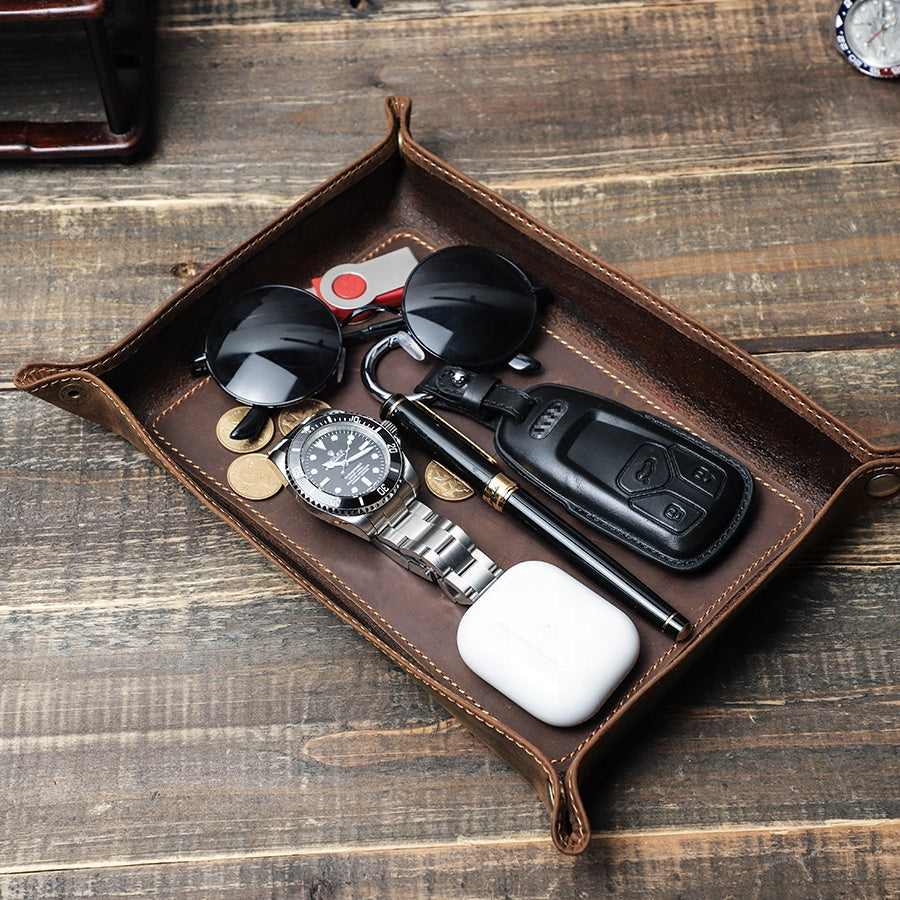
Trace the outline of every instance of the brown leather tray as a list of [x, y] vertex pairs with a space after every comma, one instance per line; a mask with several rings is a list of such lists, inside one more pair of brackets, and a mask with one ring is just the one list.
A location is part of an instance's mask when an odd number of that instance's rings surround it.
[[[591, 833], [578, 788], [609, 747], [701, 651], [750, 596], [816, 532], [868, 509], [900, 487], [900, 449], [875, 449], [770, 370], [627, 277], [440, 161], [412, 139], [408, 126], [410, 101], [395, 97], [388, 100], [389, 132], [369, 153], [321, 186], [178, 293], [122, 342], [94, 359], [73, 363], [30, 363], [15, 376], [18, 387], [122, 435], [161, 464], [240, 533], [412, 676], [531, 782], [552, 813], [552, 839], [566, 853], [585, 849]], [[544, 365], [539, 380], [571, 383], [669, 419], [741, 459], [755, 476], [756, 492], [748, 523], [725, 555], [698, 574], [673, 574], [599, 536], [594, 540], [693, 621], [692, 638], [676, 645], [642, 620], [635, 620], [643, 645], [636, 667], [600, 712], [581, 727], [559, 729], [540, 723], [467, 671], [456, 652], [455, 629], [464, 609], [369, 546], [309, 516], [285, 489], [269, 500], [250, 502], [230, 491], [224, 474], [233, 456], [214, 439], [215, 422], [234, 403], [211, 380], [192, 376], [190, 362], [200, 352], [206, 323], [217, 304], [247, 287], [278, 282], [304, 286], [330, 266], [407, 244], [418, 252], [456, 243], [482, 244], [518, 262], [553, 293], [534, 352]], [[426, 496], [427, 503], [459, 524], [503, 567], [531, 558], [562, 561], [476, 499], [454, 504]], [[333, 406], [377, 416], [379, 404], [361, 387], [358, 352], [351, 355], [344, 384], [322, 397]], [[426, 369], [396, 352], [383, 361], [378, 377], [390, 390], [411, 391]], [[477, 442], [490, 449], [491, 434], [471, 421], [453, 420]], [[419, 473], [427, 461], [407, 447]]]

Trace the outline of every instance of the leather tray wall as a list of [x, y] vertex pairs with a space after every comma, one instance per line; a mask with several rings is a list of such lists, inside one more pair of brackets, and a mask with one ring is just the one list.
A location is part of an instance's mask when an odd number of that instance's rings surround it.
[[[614, 741], [703, 649], [740, 607], [815, 533], [879, 503], [869, 492], [886, 476], [900, 477], [900, 449], [875, 449], [771, 371], [633, 281], [437, 159], [410, 137], [408, 99], [388, 100], [389, 132], [369, 153], [314, 191], [175, 295], [122, 342], [92, 360], [73, 363], [30, 363], [17, 373], [16, 386], [120, 434], [159, 463], [241, 534], [430, 691], [443, 705], [529, 780], [552, 813], [551, 838], [562, 851], [575, 854], [586, 848], [591, 832], [578, 789]], [[719, 561], [695, 574], [673, 574], [596, 534], [592, 538], [694, 622], [694, 633], [678, 645], [636, 618], [643, 646], [635, 668], [600, 712], [581, 726], [561, 730], [535, 720], [466, 670], [456, 651], [455, 633], [464, 609], [363, 542], [310, 517], [286, 490], [267, 500], [247, 501], [228, 489], [225, 472], [233, 457], [213, 436], [219, 415], [236, 404], [209, 379], [192, 376], [190, 362], [201, 351], [205, 325], [216, 306], [241, 290], [266, 283], [307, 284], [331, 266], [406, 245], [421, 255], [440, 246], [467, 243], [484, 245], [516, 261], [554, 294], [533, 352], [543, 364], [540, 380], [573, 384], [671, 420], [742, 460], [754, 474], [756, 490], [748, 521]], [[540, 544], [475, 498], [455, 505], [424, 495], [426, 503], [460, 524], [501, 567], [534, 557], [564, 565]], [[378, 403], [365, 392], [357, 375], [361, 353], [354, 353], [343, 383], [322, 396], [331, 406], [378, 416]], [[380, 366], [379, 378], [389, 390], [411, 391], [427, 369], [395, 351]], [[488, 449], [492, 436], [473, 422], [455, 418], [453, 422]], [[419, 473], [427, 461], [406, 447]], [[505, 381], [527, 387], [525, 376], [504, 375]]]

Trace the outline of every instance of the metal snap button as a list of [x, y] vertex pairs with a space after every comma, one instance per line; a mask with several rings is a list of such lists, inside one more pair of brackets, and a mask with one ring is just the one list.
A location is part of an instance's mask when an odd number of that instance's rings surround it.
[[886, 472], [873, 475], [866, 484], [865, 489], [870, 496], [878, 498], [886, 498], [900, 491], [900, 476], [894, 473]]
[[87, 385], [69, 383], [60, 388], [58, 395], [61, 401], [70, 405], [78, 405], [86, 402], [89, 396], [89, 390]]

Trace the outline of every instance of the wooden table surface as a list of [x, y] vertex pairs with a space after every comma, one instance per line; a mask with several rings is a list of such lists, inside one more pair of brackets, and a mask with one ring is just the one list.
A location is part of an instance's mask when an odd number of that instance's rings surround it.
[[[777, 578], [608, 761], [586, 794], [595, 838], [582, 858], [563, 858], [550, 845], [548, 815], [524, 780], [495, 758], [379, 653], [307, 596], [132, 446], [111, 434], [12, 389], [13, 371], [30, 359], [80, 359], [105, 349], [148, 316], [188, 279], [381, 138], [388, 94], [413, 96], [413, 132], [427, 147], [735, 341], [877, 444], [900, 445], [900, 85], [857, 75], [832, 46], [833, 0], [770, 4], [739, 0], [593, 2], [373, 0], [294, 3], [167, 0], [158, 9], [154, 151], [139, 163], [0, 163], [0, 832], [0, 897], [189, 895], [352, 897], [872, 897], [900, 896], [897, 607], [900, 560], [897, 507], [889, 505], [819, 541]], [[0, 36], [0, 119], [71, 102], [76, 113], [96, 102], [66, 60], [76, 38], [54, 32], [37, 43], [47, 55], [37, 74], [22, 63], [38, 51], [27, 35]]]

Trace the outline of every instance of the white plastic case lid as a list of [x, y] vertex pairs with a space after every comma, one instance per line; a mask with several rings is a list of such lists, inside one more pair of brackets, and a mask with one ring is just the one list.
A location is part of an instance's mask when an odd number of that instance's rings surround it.
[[526, 561], [507, 569], [465, 613], [458, 628], [457, 643], [462, 659], [472, 671], [538, 719], [559, 728], [577, 725], [595, 714], [633, 666], [639, 651], [639, 635], [630, 617], [561, 569], [542, 561]]

